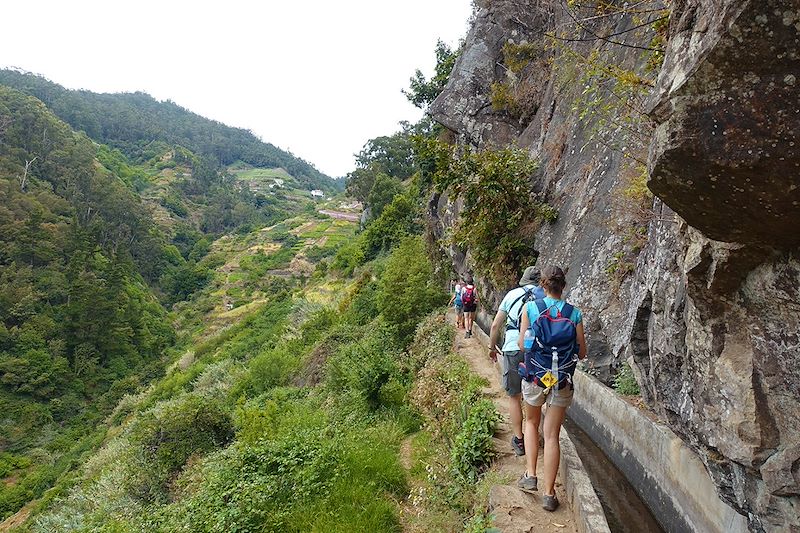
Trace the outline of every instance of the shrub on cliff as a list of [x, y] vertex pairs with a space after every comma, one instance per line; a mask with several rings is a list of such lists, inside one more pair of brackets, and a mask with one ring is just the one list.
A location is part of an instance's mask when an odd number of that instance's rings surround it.
[[417, 137], [415, 148], [424, 183], [431, 183], [438, 192], [448, 191], [452, 197], [462, 197], [463, 204], [453, 236], [454, 243], [471, 253], [476, 272], [486, 275], [501, 287], [513, 281], [524, 266], [535, 262], [534, 236], [543, 223], [554, 221], [559, 213], [531, 188], [531, 177], [538, 168], [538, 163], [530, 159], [524, 151], [511, 148], [475, 152], [467, 148], [456, 149], [437, 139]]

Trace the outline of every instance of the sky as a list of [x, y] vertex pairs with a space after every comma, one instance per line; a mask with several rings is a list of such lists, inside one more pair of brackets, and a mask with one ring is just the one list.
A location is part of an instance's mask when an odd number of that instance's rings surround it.
[[369, 138], [395, 133], [401, 120], [416, 121], [423, 115], [401, 93], [418, 67], [429, 77], [433, 72], [437, 38], [453, 46], [466, 35], [472, 0], [322, 0], [244, 1], [104, 0], [4, 0], [3, 7], [4, 28], [0, 32], [0, 67], [15, 67], [41, 75], [68, 88], [105, 92], [145, 91], [160, 100], [170, 100], [198, 114], [234, 126], [252, 130], [257, 136], [314, 164], [321, 171], [337, 178], [354, 169], [354, 156]]

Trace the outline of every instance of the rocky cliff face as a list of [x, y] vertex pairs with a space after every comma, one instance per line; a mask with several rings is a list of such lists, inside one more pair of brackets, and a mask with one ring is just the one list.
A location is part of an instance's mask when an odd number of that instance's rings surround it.
[[[748, 518], [752, 531], [799, 531], [800, 525], [800, 266], [797, 255], [800, 232], [800, 157], [795, 146], [800, 120], [798, 44], [800, 36], [800, 8], [794, 1], [673, 0], [668, 27], [659, 28], [659, 2], [636, 2], [638, 13], [609, 10], [577, 11], [560, 2], [521, 0], [487, 2], [479, 10], [449, 84], [430, 110], [462, 142], [481, 148], [516, 143], [541, 162], [531, 185], [559, 209], [558, 221], [539, 230], [535, 242], [540, 264], [553, 263], [568, 267], [569, 299], [585, 310], [591, 360], [601, 378], [607, 378], [621, 361], [631, 361], [648, 405], [701, 454], [724, 499]], [[429, 212], [432, 230], [442, 243], [458, 216], [460, 202], [444, 194], [432, 197]], [[492, 84], [508, 83], [526, 98], [527, 114], [492, 107]], [[509, 73], [502, 45], [509, 42], [535, 51], [523, 70]], [[444, 245], [458, 272], [472, 270], [469, 251]], [[647, 158], [648, 186], [656, 196], [646, 210], [636, 187]], [[491, 312], [505, 289], [482, 279]], [[665, 48], [663, 65], [653, 67], [653, 48]], [[616, 80], [602, 77], [609, 66], [616, 68]], [[620, 77], [629, 80], [628, 92], [620, 91]]]

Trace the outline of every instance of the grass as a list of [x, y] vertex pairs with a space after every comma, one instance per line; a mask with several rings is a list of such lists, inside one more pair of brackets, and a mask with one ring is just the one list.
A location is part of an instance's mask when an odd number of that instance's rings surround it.
[[289, 181], [294, 182], [294, 178], [283, 168], [252, 168], [244, 170], [235, 170], [234, 173], [238, 179], [247, 181], [269, 179], [282, 179], [289, 183]]

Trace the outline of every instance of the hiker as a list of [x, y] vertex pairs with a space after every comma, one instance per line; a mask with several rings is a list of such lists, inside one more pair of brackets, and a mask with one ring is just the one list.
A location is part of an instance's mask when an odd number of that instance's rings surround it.
[[[509, 410], [513, 434], [511, 444], [513, 451], [519, 456], [525, 455], [524, 437], [522, 428], [521, 385], [521, 377], [518, 372], [519, 363], [523, 362], [523, 353], [518, 346], [518, 340], [520, 329], [520, 321], [523, 309], [526, 303], [531, 300], [545, 298], [544, 290], [539, 286], [540, 272], [536, 267], [531, 266], [525, 269], [518, 286], [507, 293], [500, 304], [491, 327], [489, 356], [493, 361], [497, 362], [498, 353], [502, 353], [501, 367], [502, 371], [502, 386], [509, 398]], [[505, 335], [501, 351], [498, 347], [501, 329], [505, 325]]]
[[526, 471], [517, 483], [522, 490], [537, 491], [537, 479], [536, 475], [539, 441], [539, 428], [543, 403], [548, 404], [544, 422], [544, 482], [542, 506], [546, 511], [553, 511], [560, 505], [555, 493], [555, 480], [558, 472], [560, 455], [559, 434], [567, 409], [572, 402], [574, 391], [572, 378], [577, 362], [576, 358], [585, 359], [587, 350], [581, 311], [564, 300], [562, 296], [566, 282], [563, 270], [555, 266], [548, 266], [542, 269], [540, 282], [546, 294], [545, 298], [526, 303], [521, 319], [518, 349], [525, 351], [524, 364], [519, 367], [520, 375], [524, 374], [521, 388], [525, 405], [525, 441], [530, 453], [526, 453]]
[[471, 338], [472, 334], [472, 327], [475, 317], [478, 301], [478, 296], [472, 276], [468, 275], [465, 280], [466, 284], [462, 291], [462, 295], [461, 297], [463, 305], [466, 332], [465, 334], [465, 338]]
[[453, 305], [456, 313], [456, 327], [464, 329], [464, 314], [462, 297], [463, 285], [462, 280], [454, 278], [452, 282], [453, 290], [453, 294], [448, 305]]

